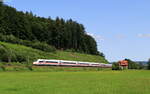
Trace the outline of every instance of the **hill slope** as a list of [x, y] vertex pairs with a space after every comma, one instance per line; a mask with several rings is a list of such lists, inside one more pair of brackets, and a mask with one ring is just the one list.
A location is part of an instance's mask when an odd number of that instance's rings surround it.
[[44, 42], [49, 45], [53, 46], [58, 49], [62, 49], [66, 50], [69, 49], [73, 49], [74, 51], [88, 54], [97, 55], [101, 55], [101, 51], [100, 53], [97, 49], [97, 44], [95, 40], [91, 35], [87, 34], [85, 29], [84, 25], [72, 20], [73, 19], [66, 20], [62, 18], [57, 17], [56, 19], [47, 18], [35, 16], [32, 12], [26, 12], [18, 11], [14, 8], [4, 4], [1, 1], [0, 4], [0, 34], [7, 35], [12, 35], [17, 38], [19, 39], [31, 41], [35, 41]]
[[[83, 54], [74, 52], [69, 52], [61, 51], [57, 50], [55, 53], [51, 53], [45, 52], [35, 49], [21, 45], [14, 44], [2, 42], [0, 42], [0, 45], [2, 45], [10, 49], [11, 49], [12, 52], [21, 54], [22, 55], [28, 57], [30, 61], [33, 61], [37, 59], [55, 59], [70, 60], [81, 61], [96, 62], [104, 63], [108, 63], [107, 60], [100, 56], [94, 55]], [[1, 55], [0, 57], [1, 59]]]

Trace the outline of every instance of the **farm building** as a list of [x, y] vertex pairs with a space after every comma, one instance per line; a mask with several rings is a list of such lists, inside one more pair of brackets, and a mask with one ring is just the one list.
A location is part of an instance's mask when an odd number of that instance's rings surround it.
[[119, 62], [119, 67], [122, 69], [128, 69], [128, 61], [124, 60], [120, 61]]

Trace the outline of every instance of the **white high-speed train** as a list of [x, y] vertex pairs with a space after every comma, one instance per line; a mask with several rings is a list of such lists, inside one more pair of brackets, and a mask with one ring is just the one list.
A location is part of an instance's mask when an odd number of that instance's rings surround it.
[[60, 60], [53, 60], [41, 59], [36, 60], [38, 61], [33, 62], [33, 65], [39, 65], [43, 66], [41, 65], [46, 66], [64, 66], [79, 67], [100, 67], [111, 68], [112, 66], [112, 64], [97, 63], [91, 62], [86, 62], [74, 61]]

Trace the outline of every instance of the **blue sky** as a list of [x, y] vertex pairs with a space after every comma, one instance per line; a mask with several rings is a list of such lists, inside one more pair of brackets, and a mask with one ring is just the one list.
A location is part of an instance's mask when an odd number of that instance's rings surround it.
[[52, 16], [50, 17], [55, 18], [58, 16], [67, 19], [71, 18], [76, 21], [80, 23], [84, 24], [85, 27], [87, 32], [95, 38], [98, 44], [98, 49], [104, 53], [109, 61], [117, 61], [126, 58], [139, 61], [140, 60], [145, 60], [147, 61], [150, 56], [150, 4], [150, 0], [6, 0], [6, 3], [16, 8], [21, 11], [31, 11], [35, 14], [39, 16], [45, 17]]

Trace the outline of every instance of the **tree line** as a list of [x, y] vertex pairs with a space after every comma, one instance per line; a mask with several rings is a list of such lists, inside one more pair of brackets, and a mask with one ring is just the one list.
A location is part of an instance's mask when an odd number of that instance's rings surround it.
[[6, 5], [1, 2], [0, 3], [0, 34], [5, 35], [12, 35], [17, 38], [23, 40], [34, 41], [38, 41], [53, 46], [58, 49], [64, 50], [71, 49], [77, 52], [85, 53], [89, 54], [105, 56], [97, 50], [97, 44], [94, 38], [86, 33], [85, 29], [83, 25], [71, 19], [67, 20], [65, 20], [62, 18], [57, 17], [56, 19], [51, 19], [50, 17], [46, 18], [37, 16], [35, 15], [31, 12], [26, 12], [18, 11], [14, 8]]
[[[142, 62], [139, 63], [131, 60], [129, 59], [123, 59], [127, 61], [128, 61], [128, 69], [146, 69], [150, 70], [150, 58], [147, 62], [147, 64], [143, 64]], [[119, 66], [119, 62], [113, 62], [112, 66], [112, 70], [121, 70], [121, 68]]]

